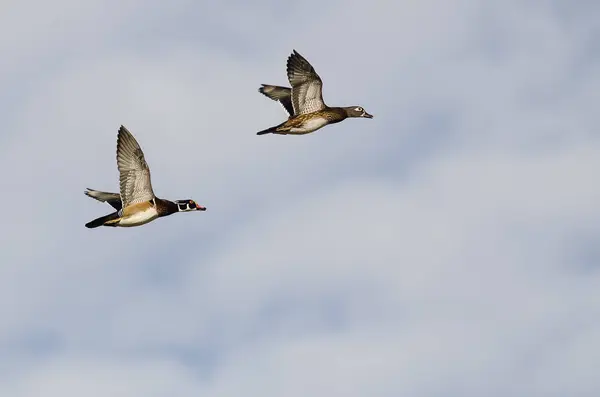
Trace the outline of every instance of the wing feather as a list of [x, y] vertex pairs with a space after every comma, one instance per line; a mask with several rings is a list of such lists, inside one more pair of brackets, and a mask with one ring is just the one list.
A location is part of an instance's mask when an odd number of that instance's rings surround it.
[[322, 81], [312, 66], [304, 57], [295, 50], [288, 58], [287, 65], [287, 71], [288, 79], [292, 87], [291, 97], [295, 116], [311, 113], [325, 109], [326, 107], [322, 97]]
[[262, 84], [262, 87], [259, 88], [259, 92], [271, 99], [280, 103], [284, 108], [290, 117], [294, 115], [294, 109], [292, 103], [291, 96], [292, 88], [270, 85]]
[[120, 176], [120, 193], [123, 209], [133, 204], [149, 201], [155, 197], [153, 191], [151, 183], [150, 170], [145, 160], [143, 152], [138, 143], [130, 132], [122, 125], [119, 130], [117, 142], [117, 163]]

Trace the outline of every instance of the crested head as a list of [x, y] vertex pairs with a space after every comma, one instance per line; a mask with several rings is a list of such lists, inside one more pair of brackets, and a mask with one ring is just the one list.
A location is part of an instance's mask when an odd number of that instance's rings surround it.
[[363, 107], [359, 106], [348, 106], [350, 107], [346, 107], [342, 108], [346, 111], [347, 117], [358, 117], [369, 118], [373, 118], [372, 114], [367, 113]]
[[173, 202], [177, 205], [177, 207], [179, 212], [200, 211], [205, 211], [206, 207], [201, 206], [195, 202], [196, 201], [189, 199], [185, 199], [187, 200], [177, 200]]

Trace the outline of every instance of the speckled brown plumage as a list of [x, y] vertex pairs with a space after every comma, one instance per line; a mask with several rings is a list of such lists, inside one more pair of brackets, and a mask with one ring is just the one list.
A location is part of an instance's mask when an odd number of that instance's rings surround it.
[[258, 132], [257, 136], [270, 133], [283, 135], [290, 134], [300, 135], [313, 132], [327, 125], [340, 122], [350, 117], [357, 117], [372, 118], [373, 116], [368, 113], [360, 106], [343, 107], [330, 107], [325, 104], [322, 95], [322, 83], [321, 79], [312, 66], [304, 57], [295, 50], [288, 58], [287, 65], [287, 75], [292, 88], [264, 84], [259, 88], [259, 92], [271, 99], [279, 102], [286, 110], [289, 116], [288, 120], [276, 126]]

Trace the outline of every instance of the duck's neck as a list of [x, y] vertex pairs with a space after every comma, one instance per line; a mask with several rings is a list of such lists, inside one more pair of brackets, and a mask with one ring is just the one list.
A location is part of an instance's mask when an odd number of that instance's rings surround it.
[[174, 202], [167, 200], [156, 198], [156, 202], [157, 212], [159, 213], [159, 217], [166, 216], [175, 213], [179, 211], [179, 209], [178, 205]]
[[345, 108], [337, 107], [331, 107], [327, 109], [329, 113], [328, 117], [330, 121], [330, 123], [334, 123], [339, 122], [349, 117], [347, 112]]

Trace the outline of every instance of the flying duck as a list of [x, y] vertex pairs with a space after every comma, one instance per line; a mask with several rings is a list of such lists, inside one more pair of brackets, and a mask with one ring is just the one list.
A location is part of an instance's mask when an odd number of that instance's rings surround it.
[[322, 95], [322, 80], [308, 61], [294, 49], [287, 61], [287, 76], [292, 88], [264, 84], [259, 88], [259, 92], [271, 99], [279, 102], [287, 112], [289, 117], [285, 122], [257, 133], [259, 135], [271, 133], [278, 134], [305, 134], [313, 132], [329, 124], [337, 123], [351, 117], [374, 118], [371, 114], [367, 113], [362, 106], [336, 107], [330, 107], [325, 104]]
[[118, 132], [117, 147], [117, 163], [120, 176], [120, 194], [99, 191], [88, 188], [84, 193], [88, 196], [102, 202], [106, 202], [117, 211], [93, 220], [85, 225], [88, 228], [95, 228], [100, 226], [127, 227], [139, 226], [168, 215], [179, 212], [200, 211], [206, 211], [205, 207], [199, 205], [191, 199], [171, 201], [159, 198], [154, 195], [151, 183], [150, 171], [141, 148], [135, 138], [125, 127], [121, 126]]

